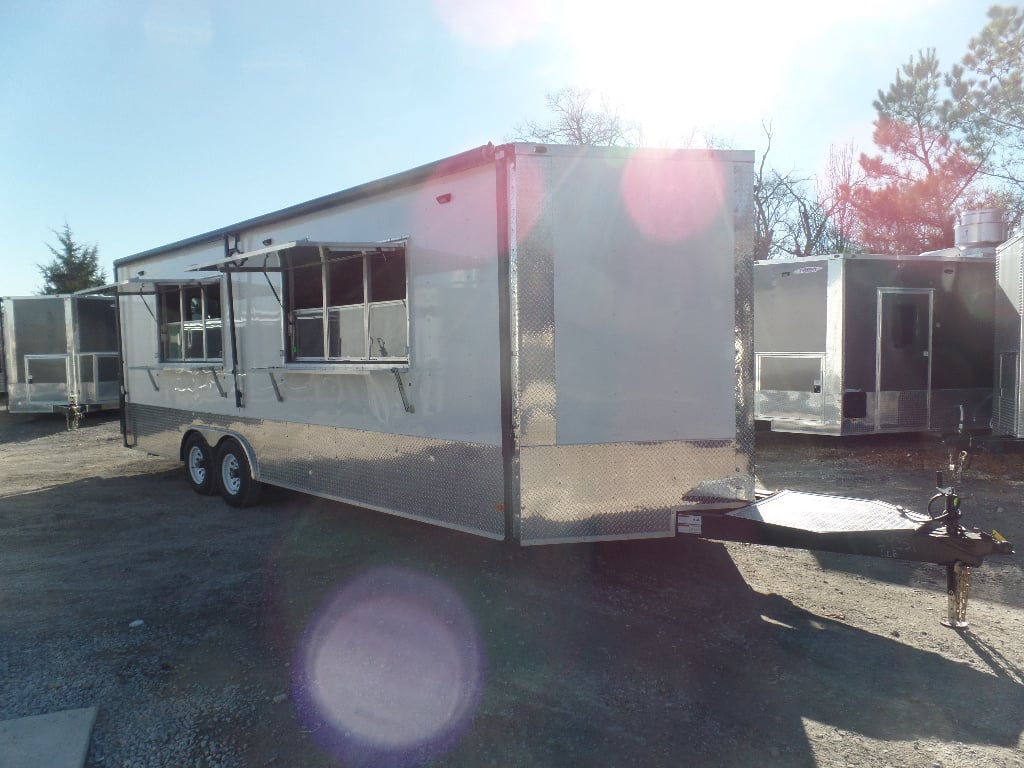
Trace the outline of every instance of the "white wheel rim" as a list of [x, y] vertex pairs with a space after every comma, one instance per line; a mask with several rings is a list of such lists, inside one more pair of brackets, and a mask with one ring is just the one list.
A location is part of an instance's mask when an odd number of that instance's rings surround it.
[[237, 495], [241, 489], [240, 466], [238, 459], [232, 454], [227, 454], [222, 461], [222, 481], [224, 489], [231, 495]]
[[206, 480], [207, 474], [207, 468], [202, 449], [198, 446], [193, 446], [190, 450], [188, 456], [188, 467], [190, 475], [194, 483], [201, 486]]

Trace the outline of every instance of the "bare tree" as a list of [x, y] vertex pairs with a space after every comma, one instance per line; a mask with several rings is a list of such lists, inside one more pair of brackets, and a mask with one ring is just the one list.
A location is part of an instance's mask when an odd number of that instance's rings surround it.
[[639, 146], [642, 142], [642, 132], [638, 124], [622, 117], [606, 97], [600, 96], [598, 106], [592, 106], [593, 96], [590, 90], [567, 87], [555, 93], [546, 95], [547, 106], [553, 116], [549, 122], [529, 120], [515, 126], [515, 135], [507, 138], [511, 141], [533, 141], [554, 144], [609, 146]]
[[841, 146], [831, 145], [824, 187], [819, 187], [819, 199], [828, 213], [829, 225], [826, 232], [824, 241], [820, 243], [817, 253], [842, 253], [861, 250], [854, 235], [856, 218], [856, 211], [851, 200], [855, 190], [865, 182], [857, 159], [854, 143], [851, 141]]
[[795, 256], [806, 256], [848, 252], [858, 250], [853, 234], [855, 212], [851, 199], [853, 191], [861, 184], [862, 175], [857, 171], [852, 142], [837, 148], [833, 144], [824, 178], [816, 179], [814, 195], [806, 193], [807, 184], [790, 184], [790, 217], [786, 222], [786, 233], [779, 245], [780, 249]]
[[821, 206], [818, 198], [806, 192], [806, 180], [801, 180], [797, 183], [786, 184], [786, 191], [789, 197], [787, 216], [782, 223], [783, 229], [777, 244], [777, 250], [799, 257], [805, 257], [818, 253], [820, 245], [825, 239], [830, 223], [825, 209]]
[[773, 138], [773, 131], [770, 122], [763, 122], [762, 126], [766, 137], [766, 146], [754, 175], [754, 205], [755, 227], [754, 257], [759, 261], [787, 252], [781, 245], [793, 213], [793, 190], [805, 181], [793, 171], [783, 174], [769, 166], [768, 162]]

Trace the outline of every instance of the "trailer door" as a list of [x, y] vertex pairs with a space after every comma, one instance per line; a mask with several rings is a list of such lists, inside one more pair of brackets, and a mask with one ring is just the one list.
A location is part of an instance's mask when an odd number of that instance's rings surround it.
[[928, 289], [879, 288], [877, 306], [876, 366], [876, 403], [875, 416], [877, 429], [927, 429], [929, 424], [931, 375], [933, 292]]

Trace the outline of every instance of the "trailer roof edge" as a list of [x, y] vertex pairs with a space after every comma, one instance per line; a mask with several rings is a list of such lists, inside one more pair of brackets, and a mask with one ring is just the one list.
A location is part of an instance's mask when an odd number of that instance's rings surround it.
[[[294, 216], [308, 214], [405, 186], [433, 176], [452, 174], [491, 162], [504, 150], [525, 154], [543, 153], [606, 154], [620, 153], [624, 156], [637, 151], [637, 147], [600, 147], [573, 145], [548, 145], [535, 142], [511, 142], [500, 145], [490, 143], [417, 167], [236, 223], [117, 259], [112, 263], [115, 268], [154, 256], [189, 247], [219, 240], [238, 231], [275, 223]], [[739, 162], [753, 163], [755, 153], [750, 150], [719, 150], [709, 149], [703, 151], [708, 155]], [[647, 147], [646, 151], [679, 151]], [[701, 150], [686, 150], [697, 155]]]
[[172, 251], [221, 239], [240, 230], [266, 225], [298, 215], [308, 214], [404, 186], [432, 176], [452, 174], [490, 162], [501, 147], [489, 143], [467, 151], [411, 169], [281, 209], [201, 234], [117, 259], [113, 263], [115, 268], [140, 260]]

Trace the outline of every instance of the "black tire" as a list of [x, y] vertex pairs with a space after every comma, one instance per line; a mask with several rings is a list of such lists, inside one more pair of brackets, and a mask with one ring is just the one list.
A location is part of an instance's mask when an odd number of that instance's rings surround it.
[[200, 433], [192, 433], [185, 441], [183, 453], [186, 475], [189, 484], [196, 493], [204, 495], [212, 494], [215, 490], [213, 456], [211, 449]]
[[259, 482], [252, 477], [251, 467], [245, 452], [236, 440], [229, 438], [222, 442], [217, 451], [215, 464], [217, 487], [224, 501], [234, 507], [247, 507], [256, 503], [259, 499], [261, 487]]

